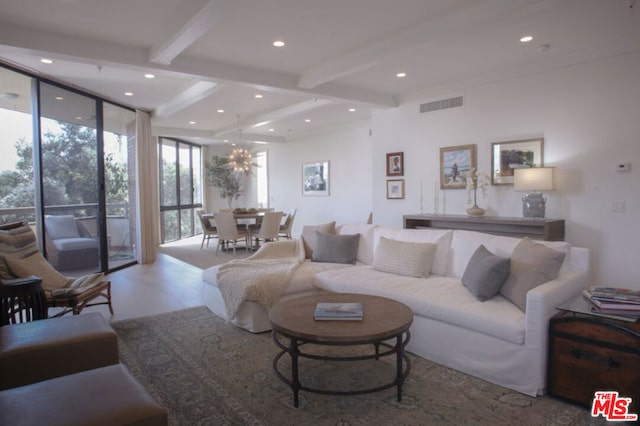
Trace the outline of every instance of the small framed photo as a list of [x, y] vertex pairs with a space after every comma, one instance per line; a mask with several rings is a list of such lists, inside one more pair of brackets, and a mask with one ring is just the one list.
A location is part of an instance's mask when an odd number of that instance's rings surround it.
[[543, 138], [533, 139], [492, 143], [491, 164], [491, 185], [513, 185], [514, 179], [514, 169], [519, 168], [543, 167]]
[[302, 166], [302, 180], [303, 196], [329, 196], [329, 161], [321, 161], [319, 162], [304, 163]]
[[404, 176], [403, 152], [396, 152], [392, 153], [386, 153], [386, 176]]
[[440, 148], [440, 189], [465, 189], [467, 177], [472, 168], [476, 168], [476, 144], [465, 145], [446, 147]]
[[387, 194], [386, 192], [387, 199], [404, 199], [405, 197], [404, 179], [396, 179], [392, 180], [387, 180]]

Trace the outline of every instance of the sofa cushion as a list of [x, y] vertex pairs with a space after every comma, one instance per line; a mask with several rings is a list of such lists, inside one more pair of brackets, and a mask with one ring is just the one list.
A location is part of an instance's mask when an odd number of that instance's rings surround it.
[[451, 239], [453, 231], [449, 230], [431, 229], [398, 229], [382, 227], [378, 226], [374, 232], [374, 246], [373, 244], [374, 254], [381, 237], [385, 237], [391, 239], [401, 241], [425, 243], [433, 243], [437, 244], [436, 252], [433, 264], [430, 273], [438, 275], [446, 275]]
[[478, 300], [483, 301], [490, 299], [497, 295], [509, 274], [510, 268], [510, 259], [494, 255], [481, 244], [472, 256], [462, 277], [462, 283]]
[[326, 291], [368, 294], [391, 298], [409, 306], [415, 315], [437, 320], [518, 344], [524, 343], [525, 335], [525, 314], [513, 304], [500, 295], [482, 303], [464, 287], [459, 278], [447, 277], [432, 275], [428, 278], [407, 277], [378, 271], [367, 265], [357, 266], [358, 265], [316, 273], [314, 277], [315, 286]]
[[11, 273], [15, 276], [19, 278], [35, 275], [42, 278], [42, 288], [46, 291], [52, 291], [64, 287], [70, 283], [72, 279], [68, 278], [61, 274], [55, 269], [51, 265], [39, 252], [23, 259], [10, 257], [4, 258], [7, 264]]
[[317, 225], [307, 225], [303, 226], [302, 237], [305, 252], [305, 256], [307, 259], [311, 259], [313, 254], [313, 249], [315, 245], [316, 231], [329, 234], [335, 234], [335, 221], [329, 223]]
[[550, 248], [542, 244], [537, 243], [528, 238], [524, 238], [517, 246], [511, 256], [510, 265], [510, 274], [499, 292], [517, 306], [524, 312], [526, 309], [526, 297], [528, 291], [538, 286], [556, 278], [564, 260], [565, 254], [561, 252]]
[[336, 233], [340, 235], [351, 234], [360, 234], [358, 245], [357, 261], [366, 264], [371, 265], [373, 261], [374, 233], [375, 229], [379, 226], [372, 224], [344, 224], [336, 226]]
[[355, 264], [357, 256], [360, 234], [346, 235], [338, 235], [328, 234], [316, 231], [316, 239], [311, 261], [318, 262], [342, 263], [349, 264]]
[[381, 237], [375, 252], [373, 264], [373, 268], [379, 271], [407, 276], [418, 277], [424, 277], [429, 275], [435, 256], [437, 245], [432, 243], [424, 243], [400, 241]]

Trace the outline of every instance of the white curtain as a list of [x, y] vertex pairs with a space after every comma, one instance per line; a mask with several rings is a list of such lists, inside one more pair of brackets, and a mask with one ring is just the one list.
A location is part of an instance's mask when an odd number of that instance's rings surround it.
[[137, 178], [137, 234], [138, 245], [136, 249], [136, 260], [142, 264], [153, 263], [156, 258], [156, 249], [159, 244], [159, 216], [160, 212], [159, 203], [158, 170], [158, 155], [157, 142], [152, 135], [150, 114], [143, 111], [136, 111], [136, 144], [137, 152], [136, 156]]

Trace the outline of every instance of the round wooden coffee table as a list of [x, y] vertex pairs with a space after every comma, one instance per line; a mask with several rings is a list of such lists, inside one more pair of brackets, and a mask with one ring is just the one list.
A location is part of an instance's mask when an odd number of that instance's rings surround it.
[[[397, 386], [397, 401], [401, 400], [402, 385], [410, 370], [410, 361], [404, 350], [410, 339], [409, 329], [413, 320], [413, 312], [404, 304], [387, 298], [361, 294], [337, 293], [322, 293], [285, 300], [276, 305], [268, 314], [272, 327], [272, 337], [275, 343], [281, 350], [274, 358], [273, 367], [277, 376], [292, 388], [294, 399], [294, 406], [298, 407], [298, 395], [300, 390], [316, 393], [338, 395], [349, 395], [375, 392]], [[302, 385], [299, 380], [298, 357], [320, 360], [343, 361], [357, 361], [375, 359], [396, 354], [396, 374], [392, 382], [368, 389], [339, 391], [313, 388]], [[363, 319], [354, 321], [334, 320], [314, 320], [315, 305], [321, 302], [358, 302], [363, 304]], [[336, 357], [304, 353], [300, 348], [307, 343], [337, 346], [347, 346], [373, 344], [374, 350], [372, 354], [367, 355]], [[291, 359], [291, 380], [282, 374], [278, 367], [280, 359], [287, 352]], [[396, 344], [392, 345], [384, 342], [395, 338]]]

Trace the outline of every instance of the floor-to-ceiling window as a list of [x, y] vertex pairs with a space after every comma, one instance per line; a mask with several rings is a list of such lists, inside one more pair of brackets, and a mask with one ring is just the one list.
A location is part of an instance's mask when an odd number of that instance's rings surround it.
[[[129, 165], [135, 142], [135, 114], [132, 110], [106, 102], [94, 96], [14, 70], [0, 65], [0, 118], [3, 128], [0, 144], [3, 154], [0, 161], [0, 223], [23, 219], [32, 224], [44, 253], [56, 268], [69, 275], [97, 271], [107, 271], [133, 262], [135, 211], [134, 194], [130, 193], [135, 177]], [[76, 237], [85, 241], [71, 240]]]
[[199, 222], [196, 218], [195, 211], [202, 207], [202, 160], [201, 147], [169, 138], [160, 138], [159, 146], [160, 196], [161, 224], [161, 239], [162, 243], [192, 236], [200, 232]]
[[0, 130], [0, 172], [0, 223], [7, 223], [15, 221], [26, 221], [30, 223], [35, 223], [35, 201], [33, 171], [33, 125], [31, 111], [31, 90], [32, 78], [6, 68], [0, 67]]

